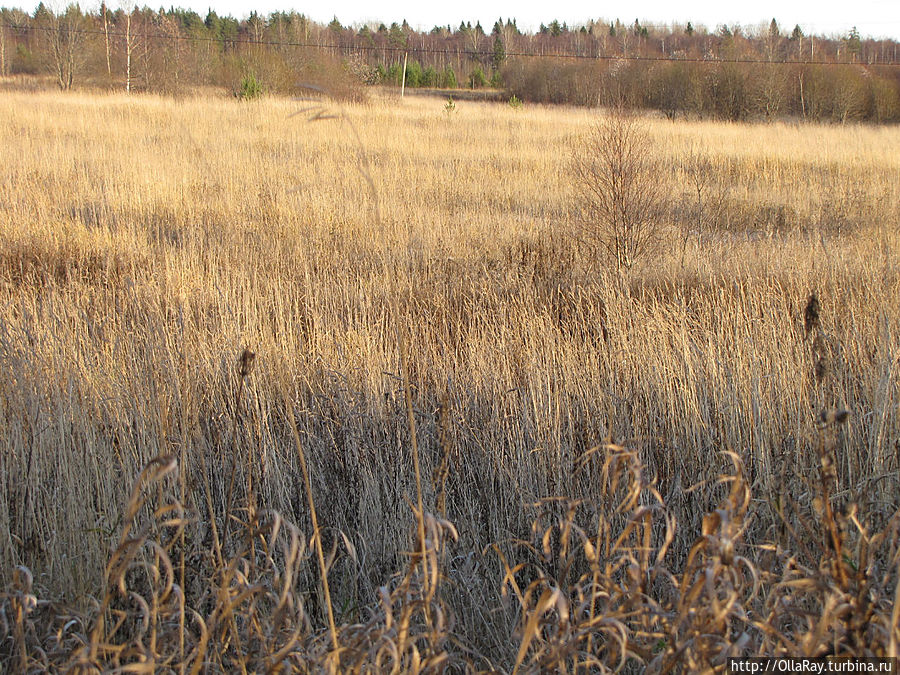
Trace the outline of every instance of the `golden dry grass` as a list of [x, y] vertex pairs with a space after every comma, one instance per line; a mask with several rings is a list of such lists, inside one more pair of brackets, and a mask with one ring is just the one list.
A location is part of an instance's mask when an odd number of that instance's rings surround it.
[[[755, 565], [771, 546], [795, 552], [794, 529], [811, 553], [796, 564], [812, 571], [821, 542], [803, 528], [808, 521], [825, 523], [818, 484], [825, 451], [816, 417], [821, 409], [849, 409], [851, 420], [834, 433], [834, 507], [853, 503], [872, 532], [896, 530], [900, 436], [898, 415], [900, 131], [896, 128], [647, 122], [674, 194], [664, 249], [623, 285], [573, 240], [577, 203], [569, 176], [571, 152], [593, 120], [589, 111], [458, 102], [451, 116], [439, 100], [381, 100], [329, 110], [345, 117], [309, 122], [299, 103], [269, 98], [249, 106], [231, 100], [9, 93], [0, 102], [0, 345], [3, 452], [0, 491], [0, 580], [84, 608], [116, 577], [103, 568], [112, 551], [122, 551], [123, 508], [142, 467], [156, 456], [174, 456], [182, 467], [172, 497], [197, 516], [171, 553], [209, 551], [224, 528], [230, 470], [236, 466], [236, 517], [245, 518], [247, 504], [279, 512], [308, 536], [311, 523], [289, 420], [296, 416], [325, 545], [340, 547], [329, 577], [340, 635], [364, 657], [375, 647], [360, 640], [370, 616], [378, 591], [421, 537], [411, 537], [416, 490], [397, 335], [405, 341], [428, 513], [444, 509], [460, 535], [439, 564], [452, 589], [442, 601], [455, 623], [438, 631], [411, 567], [398, 588], [429, 616], [430, 641], [476, 667], [512, 668], [518, 655], [536, 670], [564, 662], [593, 629], [554, 624], [532, 642], [557, 596], [539, 584], [518, 605], [500, 597], [503, 562], [489, 547], [513, 556], [512, 538], [529, 536], [537, 502], [554, 496], [583, 500], [615, 526], [632, 522], [607, 503], [596, 448], [608, 440], [631, 448], [675, 521], [667, 563], [675, 574], [701, 574], [695, 544], [705, 513], [727, 494], [714, 485], [720, 475], [739, 475], [727, 509], [741, 526], [720, 536], [746, 540]], [[675, 619], [636, 630], [632, 655], [651, 664], [655, 643], [665, 658], [711, 663], [713, 647], [678, 652], [691, 624], [727, 632], [720, 616], [692, 619], [674, 604]], [[294, 576], [312, 627], [328, 625], [315, 563]], [[704, 213], [698, 226], [684, 160], [691, 151], [709, 160]], [[886, 535], [877, 588], [886, 599], [896, 586], [896, 541]], [[618, 568], [555, 584], [584, 599]], [[817, 339], [804, 328], [803, 307], [813, 291], [822, 303]], [[761, 654], [788, 649], [759, 627], [745, 642]], [[239, 398], [237, 360], [246, 345], [258, 355]], [[784, 617], [767, 625], [799, 640], [815, 627]], [[246, 545], [226, 542], [217, 563], [253, 558]], [[591, 518], [558, 506], [550, 510], [591, 532]], [[571, 554], [558, 546], [528, 564], [555, 565]], [[197, 562], [188, 598], [201, 598], [205, 567]], [[223, 653], [244, 627], [222, 620]], [[12, 578], [16, 564], [29, 567], [34, 583]], [[523, 571], [522, 587], [553, 574]], [[608, 613], [629, 616], [629, 594]], [[328, 637], [310, 631], [323, 660]], [[847, 585], [838, 560], [828, 578]], [[635, 478], [645, 506], [657, 499]], [[888, 630], [870, 644], [896, 644]], [[622, 655], [610, 646], [608, 666]]]

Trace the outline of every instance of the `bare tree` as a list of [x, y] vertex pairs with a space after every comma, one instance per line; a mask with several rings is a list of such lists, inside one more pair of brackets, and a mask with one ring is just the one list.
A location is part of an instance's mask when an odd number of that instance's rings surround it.
[[180, 43], [181, 43], [178, 23], [174, 18], [163, 15], [160, 19], [160, 29], [164, 37], [163, 44], [161, 70], [165, 74], [164, 87], [171, 92], [175, 92], [179, 90], [182, 66], [181, 61], [182, 57]]
[[135, 71], [142, 72], [144, 77], [144, 86], [147, 86], [147, 65], [149, 46], [147, 31], [148, 27], [143, 13], [138, 8], [137, 4], [133, 1], [123, 5], [125, 22], [124, 41], [125, 69], [125, 88], [127, 93], [131, 92], [134, 87], [137, 78]]
[[67, 7], [64, 13], [58, 14], [52, 11], [46, 13], [47, 24], [45, 32], [53, 68], [60, 88], [66, 90], [71, 88], [83, 54], [83, 29], [84, 17], [78, 5], [72, 4]]
[[668, 187], [661, 164], [653, 154], [653, 146], [647, 130], [639, 119], [622, 107], [617, 107], [597, 122], [591, 132], [576, 149], [573, 164], [573, 173], [576, 185], [580, 226], [583, 240], [614, 265], [619, 272], [627, 272], [642, 258], [654, 250], [658, 243], [658, 236], [666, 204]]
[[257, 11], [251, 11], [249, 18], [247, 20], [247, 25], [254, 43], [257, 47], [262, 40], [265, 29], [265, 19], [259, 15]]
[[759, 69], [755, 74], [755, 82], [751, 81], [751, 85], [755, 84], [756, 106], [759, 110], [765, 113], [766, 118], [773, 118], [779, 115], [787, 98], [788, 83], [784, 66], [774, 63], [760, 64]]
[[101, 8], [100, 10], [102, 15], [105, 40], [106, 59], [107, 69], [107, 73], [110, 78], [112, 74], [111, 70], [110, 47], [108, 25], [108, 9], [105, 2], [101, 2]]
[[833, 104], [833, 116], [843, 124], [849, 121], [865, 118], [867, 112], [869, 83], [867, 82], [868, 72], [850, 66], [842, 66], [833, 77], [834, 87], [832, 96]]
[[129, 7], [126, 13], [125, 48], [126, 60], [126, 77], [125, 88], [127, 93], [131, 92], [132, 72], [132, 57], [136, 44], [136, 39], [131, 29], [132, 19], [132, 15], [136, 9]]
[[728, 188], [716, 179], [720, 173], [709, 156], [709, 151], [705, 147], [692, 145], [681, 155], [680, 166], [680, 176], [678, 182], [682, 192], [678, 208], [682, 229], [681, 266], [683, 267], [689, 238], [695, 233], [699, 244], [705, 230], [718, 223], [726, 212]]

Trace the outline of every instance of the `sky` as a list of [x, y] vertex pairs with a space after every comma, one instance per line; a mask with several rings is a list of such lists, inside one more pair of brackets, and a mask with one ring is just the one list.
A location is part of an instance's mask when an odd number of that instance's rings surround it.
[[[480, 22], [487, 32], [498, 18], [515, 18], [520, 29], [536, 30], [541, 23], [549, 24], [554, 18], [571, 25], [581, 25], [593, 19], [618, 19], [631, 25], [636, 18], [646, 25], [694, 22], [713, 30], [722, 23], [754, 28], [775, 18], [783, 29], [789, 31], [798, 23], [806, 34], [845, 35], [855, 25], [863, 37], [900, 39], [900, 0], [779, 0], [756, 0], [752, 2], [731, 3], [721, 0], [634, 0], [613, 3], [582, 0], [559, 0], [549, 3], [524, 3], [519, 0], [452, 0], [448, 2], [429, 0], [394, 0], [387, 2], [356, 0], [332, 0], [328, 2], [304, 0], [181, 0], [181, 5], [205, 14], [210, 6], [219, 13], [242, 18], [253, 10], [266, 14], [274, 10], [294, 10], [326, 23], [336, 16], [344, 25], [401, 22], [404, 18], [415, 28], [429, 29], [436, 25], [458, 26], [461, 20]], [[164, 0], [163, 5], [179, 4], [178, 0]], [[151, 5], [160, 0], [146, 0]]]

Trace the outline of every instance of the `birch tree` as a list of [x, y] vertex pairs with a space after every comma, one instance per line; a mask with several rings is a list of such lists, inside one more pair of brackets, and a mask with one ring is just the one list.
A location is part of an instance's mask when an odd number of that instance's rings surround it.
[[63, 13], [57, 13], [51, 10], [46, 10], [42, 15], [46, 21], [45, 32], [48, 50], [52, 69], [56, 77], [58, 86], [63, 90], [71, 89], [83, 56], [84, 30], [84, 16], [77, 4], [70, 4]]

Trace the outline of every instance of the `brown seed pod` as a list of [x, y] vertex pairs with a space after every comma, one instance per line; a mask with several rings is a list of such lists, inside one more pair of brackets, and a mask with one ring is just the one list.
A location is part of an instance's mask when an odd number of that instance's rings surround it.
[[815, 293], [812, 293], [809, 297], [804, 310], [804, 321], [805, 331], [807, 335], [813, 330], [819, 326], [819, 322], [820, 304]]
[[249, 347], [245, 347], [239, 359], [239, 371], [242, 379], [247, 377], [252, 372], [255, 358], [255, 353], [250, 350]]

